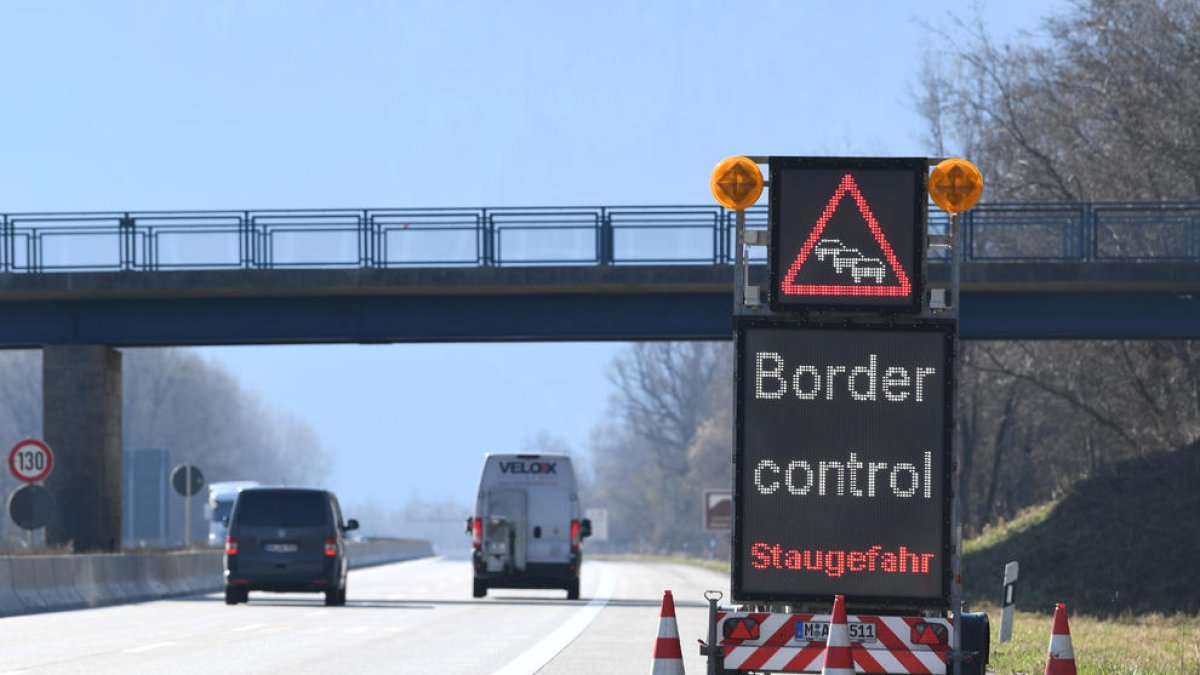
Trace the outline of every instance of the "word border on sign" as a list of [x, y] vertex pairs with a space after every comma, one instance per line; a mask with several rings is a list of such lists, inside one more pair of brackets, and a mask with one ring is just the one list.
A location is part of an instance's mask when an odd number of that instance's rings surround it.
[[[50, 475], [54, 466], [54, 456], [52, 451], [46, 443], [35, 439], [25, 439], [16, 443], [11, 450], [8, 459], [8, 464], [10, 471], [15, 478], [26, 483], [36, 483], [43, 480]], [[27, 446], [34, 446], [41, 450], [46, 459], [46, 465], [42, 471], [32, 477], [23, 475], [17, 468], [15, 463], [18, 452]]]
[[[768, 218], [771, 242], [769, 254], [770, 309], [775, 312], [842, 311], [916, 314], [921, 312], [924, 302], [926, 270], [928, 179], [928, 160], [922, 158], [862, 157], [771, 157]], [[782, 289], [796, 252], [784, 250], [784, 191], [788, 188], [789, 175], [797, 171], [884, 171], [912, 175], [914, 211], [904, 216], [912, 218], [912, 249], [904, 252], [911, 255], [911, 270], [907, 270], [908, 279], [901, 278], [901, 286], [907, 284], [907, 293], [853, 293], [851, 288], [833, 285], [830, 292], [799, 297], [782, 297]], [[826, 201], [843, 192], [839, 189], [818, 197], [820, 201]], [[876, 230], [879, 224], [868, 223], [876, 237], [885, 236]], [[814, 229], [819, 226], [818, 222], [806, 223]], [[888, 243], [884, 251], [893, 247]], [[894, 268], [896, 260], [890, 260]]]
[[742, 548], [748, 544], [744, 528], [745, 495], [743, 489], [747, 476], [745, 438], [746, 396], [752, 388], [753, 374], [743, 372], [746, 355], [746, 331], [756, 329], [791, 329], [803, 331], [869, 331], [883, 333], [941, 333], [943, 337], [944, 390], [942, 394], [943, 413], [941, 458], [945, 469], [941, 478], [941, 523], [931, 524], [940, 528], [941, 550], [939, 592], [932, 596], [890, 596], [847, 594], [847, 602], [857, 607], [887, 610], [894, 608], [944, 609], [950, 606], [953, 543], [951, 522], [953, 509], [952, 456], [954, 426], [953, 411], [956, 324], [948, 320], [909, 320], [866, 323], [826, 322], [802, 322], [774, 317], [735, 317], [736, 366], [735, 371], [734, 497], [734, 520], [731, 538], [731, 584], [732, 598], [738, 601], [793, 602], [828, 602], [830, 598], [827, 594], [766, 592], [746, 586], [742, 558]]

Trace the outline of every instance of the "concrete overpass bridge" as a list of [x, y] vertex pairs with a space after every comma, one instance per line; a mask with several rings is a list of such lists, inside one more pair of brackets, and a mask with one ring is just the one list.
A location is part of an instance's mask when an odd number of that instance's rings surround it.
[[[733, 214], [718, 207], [622, 207], [184, 212], [2, 215], [0, 223], [0, 347], [76, 344], [137, 345], [596, 339], [725, 339], [731, 334]], [[961, 331], [963, 338], [1179, 338], [1200, 336], [1200, 202], [983, 204], [964, 217]], [[749, 212], [750, 227], [766, 227], [765, 207]], [[944, 280], [946, 264], [931, 259], [930, 281]], [[945, 230], [944, 214], [931, 212], [931, 231]]]
[[[44, 436], [62, 459], [46, 485], [61, 498], [48, 532], [49, 544], [74, 540], [77, 550], [116, 549], [120, 543], [121, 375], [119, 346], [438, 341], [728, 339], [731, 335], [734, 235], [732, 214], [717, 207], [625, 207], [14, 214], [0, 215], [0, 348], [41, 347], [44, 352]], [[966, 339], [1027, 338], [1200, 338], [1200, 202], [1145, 203], [981, 204], [964, 218], [960, 333]], [[928, 267], [931, 283], [945, 279], [948, 265], [934, 258]], [[760, 207], [749, 212], [750, 227], [766, 228], [766, 210]], [[944, 231], [946, 222], [931, 212], [930, 232]]]

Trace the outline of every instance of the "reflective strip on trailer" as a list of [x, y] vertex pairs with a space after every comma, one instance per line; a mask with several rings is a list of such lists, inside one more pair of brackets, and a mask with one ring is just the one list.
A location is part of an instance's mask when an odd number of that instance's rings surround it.
[[[948, 619], [915, 617], [852, 615], [846, 617], [848, 623], [869, 623], [875, 626], [875, 642], [851, 642], [851, 654], [857, 672], [884, 675], [897, 674], [945, 675], [953, 636], [952, 622]], [[746, 634], [744, 620], [750, 620], [758, 626], [758, 639], [723, 638], [720, 642], [725, 654], [724, 667], [730, 670], [754, 670], [775, 672], [820, 673], [825, 641], [797, 639], [797, 624], [804, 622], [829, 622], [830, 615], [767, 613], [718, 612], [717, 636], [725, 636], [725, 621], [738, 620], [730, 626], [740, 635]], [[921, 623], [945, 625], [947, 641], [944, 645], [915, 644], [912, 640], [913, 626]]]

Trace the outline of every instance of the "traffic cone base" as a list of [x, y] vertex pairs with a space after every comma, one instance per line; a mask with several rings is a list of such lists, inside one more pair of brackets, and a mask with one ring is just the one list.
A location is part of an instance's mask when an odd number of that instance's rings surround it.
[[1049, 647], [1047, 664], [1043, 675], [1077, 675], [1076, 668], [1067, 615], [1066, 605], [1059, 602], [1056, 606], [1052, 631]]
[[662, 602], [658, 634], [654, 649], [651, 675], [684, 675], [684, 669], [672, 594], [670, 590], [665, 590]]

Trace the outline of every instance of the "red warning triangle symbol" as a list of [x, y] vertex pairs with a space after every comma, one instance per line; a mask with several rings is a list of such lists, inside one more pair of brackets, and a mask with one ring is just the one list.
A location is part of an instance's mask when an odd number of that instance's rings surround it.
[[738, 620], [730, 636], [731, 639], [746, 640], [754, 639], [745, 622]]
[[[911, 281], [900, 263], [861, 191], [851, 174], [847, 173], [842, 178], [837, 188], [825, 207], [815, 226], [785, 275], [781, 285], [782, 294], [789, 295], [909, 296], [912, 291]], [[837, 284], [808, 284], [796, 283], [797, 275], [810, 257], [822, 234], [840, 203], [846, 196], [851, 196], [858, 210], [882, 251], [889, 267], [895, 273], [898, 283], [893, 285]]]

